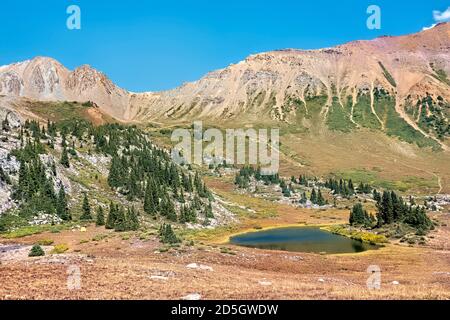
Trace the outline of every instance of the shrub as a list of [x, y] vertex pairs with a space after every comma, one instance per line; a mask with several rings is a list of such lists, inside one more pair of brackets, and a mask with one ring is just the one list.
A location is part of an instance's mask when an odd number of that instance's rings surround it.
[[54, 242], [53, 240], [49, 239], [43, 239], [38, 241], [37, 240], [36, 244], [42, 246], [49, 246], [53, 244]]
[[69, 249], [68, 245], [64, 244], [58, 244], [60, 245], [56, 245], [50, 253], [53, 254], [61, 254], [69, 250]]
[[100, 241], [106, 238], [107, 238], [108, 235], [106, 234], [99, 234], [95, 236], [92, 239], [92, 241]]
[[45, 254], [44, 250], [42, 249], [40, 245], [36, 244], [37, 245], [34, 245], [30, 251], [29, 255], [27, 256], [32, 257], [44, 256]]

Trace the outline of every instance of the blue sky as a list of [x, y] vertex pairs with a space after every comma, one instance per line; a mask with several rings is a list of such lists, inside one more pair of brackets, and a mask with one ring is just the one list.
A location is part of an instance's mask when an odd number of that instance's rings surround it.
[[[196, 80], [208, 72], [242, 60], [249, 54], [284, 48], [312, 49], [331, 46], [358, 39], [371, 39], [381, 35], [398, 35], [416, 32], [434, 23], [433, 10], [445, 11], [450, 5], [450, 0], [369, 0], [344, 0], [336, 1], [314, 0], [279, 0], [275, 1], [253, 0], [193, 0], [189, 1], [173, 0], [158, 1], [130, 0], [44, 0], [38, 1], [2, 0], [0, 10], [0, 65], [28, 59], [38, 55], [53, 57], [71, 69], [83, 64], [89, 64], [105, 73], [118, 85], [132, 91], [154, 91], [172, 88], [186, 81]], [[382, 8], [382, 30], [369, 30], [366, 26], [366, 9], [372, 3]], [[82, 30], [68, 30], [66, 26], [66, 10], [69, 5], [78, 5], [81, 9]]]

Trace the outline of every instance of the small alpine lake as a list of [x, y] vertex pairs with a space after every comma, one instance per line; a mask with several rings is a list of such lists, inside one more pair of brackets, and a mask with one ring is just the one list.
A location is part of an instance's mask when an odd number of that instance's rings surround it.
[[278, 250], [300, 252], [337, 254], [342, 253], [356, 253], [380, 248], [378, 246], [366, 243], [339, 235], [323, 230], [318, 227], [283, 227], [246, 233], [237, 235], [230, 238], [230, 243], [241, 246], [261, 249]]

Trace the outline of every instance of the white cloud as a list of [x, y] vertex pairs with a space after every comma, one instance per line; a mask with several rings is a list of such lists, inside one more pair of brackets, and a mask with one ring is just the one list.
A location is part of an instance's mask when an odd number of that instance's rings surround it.
[[450, 21], [450, 8], [449, 6], [446, 10], [441, 12], [442, 11], [434, 10], [433, 13], [433, 17], [436, 23], [435, 23], [428, 27], [425, 27], [422, 29], [423, 31], [428, 30], [434, 28], [437, 24], [438, 23]]
[[443, 11], [443, 12], [436, 10], [433, 11], [433, 17], [436, 22], [445, 22], [450, 21], [450, 7], [448, 7], [447, 10]]

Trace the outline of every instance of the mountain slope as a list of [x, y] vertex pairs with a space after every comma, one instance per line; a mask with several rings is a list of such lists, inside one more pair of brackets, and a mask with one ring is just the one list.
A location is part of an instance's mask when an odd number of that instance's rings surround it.
[[93, 101], [103, 111], [112, 116], [125, 121], [180, 121], [196, 119], [230, 121], [236, 119], [250, 123], [266, 120], [275, 121], [309, 129], [317, 126], [345, 132], [362, 127], [378, 130], [410, 142], [416, 142], [420, 145], [440, 145], [444, 150], [448, 148], [449, 127], [450, 75], [450, 22], [416, 34], [397, 37], [383, 37], [370, 41], [356, 41], [332, 48], [317, 50], [281, 50], [253, 55], [241, 62], [208, 74], [199, 80], [168, 91], [153, 93], [131, 93], [116, 86], [103, 74], [85, 65], [71, 72], [51, 58], [40, 58], [0, 68], [0, 95], [19, 96], [39, 100]]

